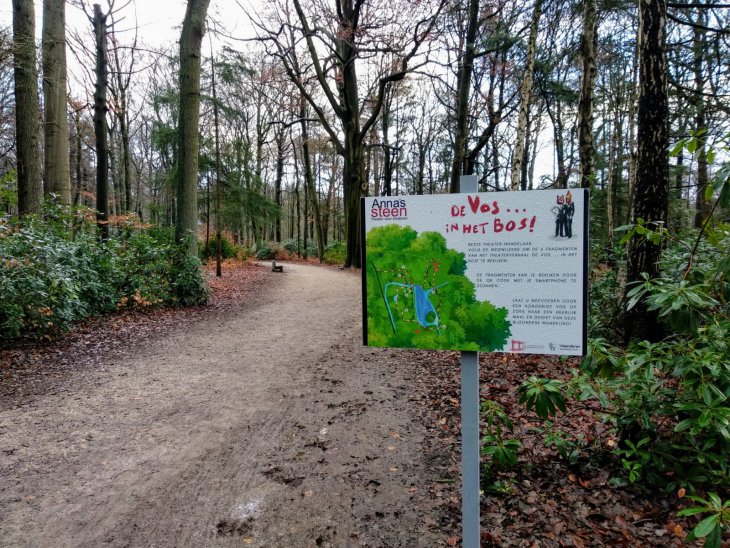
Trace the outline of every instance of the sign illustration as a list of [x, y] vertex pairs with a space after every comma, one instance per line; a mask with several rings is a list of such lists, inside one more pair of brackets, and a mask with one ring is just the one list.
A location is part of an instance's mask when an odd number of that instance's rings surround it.
[[586, 348], [587, 226], [588, 192], [581, 189], [518, 192], [363, 198], [362, 203], [364, 342], [369, 346], [436, 349], [515, 352], [582, 356]]

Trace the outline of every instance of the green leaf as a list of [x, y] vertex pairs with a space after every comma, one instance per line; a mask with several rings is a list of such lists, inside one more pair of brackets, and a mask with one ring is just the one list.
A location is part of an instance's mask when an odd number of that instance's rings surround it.
[[693, 507], [689, 508], [686, 508], [679, 511], [677, 515], [681, 517], [686, 517], [695, 515], [706, 512], [708, 510], [704, 507]]
[[704, 548], [721, 548], [722, 540], [722, 529], [718, 526], [713, 529], [709, 534], [706, 539], [704, 544]]
[[699, 538], [705, 537], [718, 525], [720, 516], [718, 514], [714, 514], [709, 516], [700, 522], [693, 530], [694, 534]]

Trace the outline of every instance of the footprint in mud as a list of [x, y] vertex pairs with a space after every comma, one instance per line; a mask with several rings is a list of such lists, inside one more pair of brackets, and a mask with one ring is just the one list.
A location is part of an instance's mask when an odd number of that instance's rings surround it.
[[264, 471], [263, 470], [263, 475], [270, 479], [279, 483], [293, 487], [297, 487], [300, 486], [305, 478], [302, 476], [288, 476], [279, 466], [275, 466]]
[[247, 518], [243, 520], [225, 519], [218, 522], [217, 527], [217, 537], [225, 537], [242, 536], [251, 532], [253, 528], [253, 518]]

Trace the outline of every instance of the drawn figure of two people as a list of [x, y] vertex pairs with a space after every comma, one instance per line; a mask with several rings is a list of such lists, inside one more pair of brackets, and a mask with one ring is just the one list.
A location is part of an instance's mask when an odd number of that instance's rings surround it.
[[572, 222], [575, 210], [575, 205], [572, 201], [572, 196], [569, 190], [565, 196], [561, 195], [557, 195], [557, 206], [552, 207], [552, 211], [556, 218], [555, 233], [555, 237], [563, 237], [572, 238]]

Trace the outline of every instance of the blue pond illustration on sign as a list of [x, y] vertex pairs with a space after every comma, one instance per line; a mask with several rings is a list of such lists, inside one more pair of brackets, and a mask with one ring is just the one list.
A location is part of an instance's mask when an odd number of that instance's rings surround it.
[[[385, 302], [394, 332], [397, 332], [397, 330], [388, 298], [388, 288], [392, 286], [407, 288], [411, 289], [413, 293], [415, 314], [416, 321], [424, 328], [433, 327], [440, 333], [439, 324], [439, 317], [437, 309], [430, 300], [430, 295], [437, 289], [446, 285], [446, 282], [433, 288], [425, 289], [420, 285], [416, 284], [406, 284], [395, 282], [390, 282], [385, 285], [383, 289]], [[398, 294], [394, 294], [393, 299], [394, 304], [398, 302]]]

